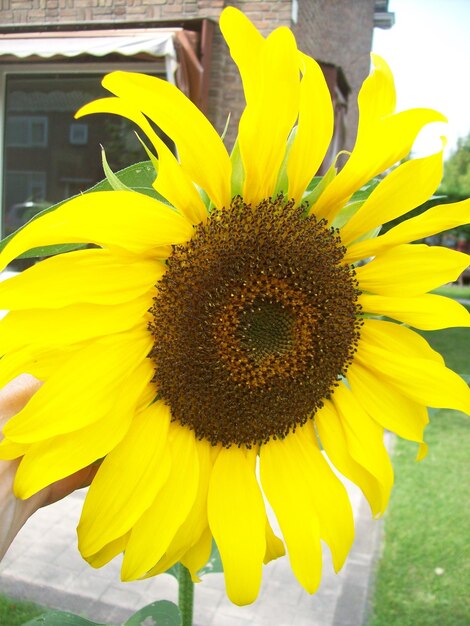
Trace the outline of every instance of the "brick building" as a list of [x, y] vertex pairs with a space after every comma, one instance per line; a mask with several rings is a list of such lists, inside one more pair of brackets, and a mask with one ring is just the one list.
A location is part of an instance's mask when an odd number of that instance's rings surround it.
[[217, 20], [223, 8], [228, 5], [239, 7], [265, 35], [280, 25], [290, 26], [295, 34], [300, 48], [321, 62], [335, 103], [337, 124], [332, 152], [353, 146], [357, 121], [356, 98], [360, 85], [368, 73], [373, 27], [391, 27], [394, 16], [388, 12], [388, 0], [0, 0], [0, 170], [4, 173], [0, 185], [4, 233], [16, 229], [43, 201], [52, 203], [88, 187], [102, 177], [99, 143], [105, 145], [111, 166], [117, 169], [144, 157], [130, 126], [118, 118], [99, 116], [74, 122], [73, 114], [82, 104], [104, 94], [99, 84], [102, 74], [117, 68], [156, 74], [176, 83], [209, 117], [219, 131], [223, 130], [229, 113], [233, 116], [226, 140], [232, 141], [244, 100], [238, 74], [218, 29]]

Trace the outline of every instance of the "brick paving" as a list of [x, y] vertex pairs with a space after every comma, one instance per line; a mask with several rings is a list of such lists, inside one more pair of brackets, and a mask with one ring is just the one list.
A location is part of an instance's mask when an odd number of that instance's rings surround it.
[[[177, 600], [177, 582], [168, 574], [144, 581], [122, 583], [119, 579], [119, 560], [117, 559], [100, 570], [94, 570], [83, 561], [77, 552], [75, 530], [85, 493], [81, 491], [73, 494], [64, 500], [39, 511], [24, 527], [0, 564], [0, 592], [22, 599], [32, 600], [46, 606], [74, 612], [103, 623], [122, 623], [134, 612], [153, 601], [161, 599]], [[236, 607], [226, 599], [222, 574], [209, 574], [195, 587], [195, 626], [362, 626], [366, 615], [371, 574], [378, 550], [381, 523], [371, 519], [370, 511], [362, 496], [355, 486], [348, 482], [347, 487], [352, 501], [356, 524], [356, 540], [346, 565], [338, 575], [334, 573], [328, 549], [324, 549], [324, 573], [319, 591], [313, 597], [303, 591], [292, 574], [287, 558], [278, 559], [265, 567], [260, 595], [255, 603], [246, 607]]]

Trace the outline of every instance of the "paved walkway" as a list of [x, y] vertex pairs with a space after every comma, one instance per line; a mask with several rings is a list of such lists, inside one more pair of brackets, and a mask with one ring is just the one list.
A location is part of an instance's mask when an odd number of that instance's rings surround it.
[[[75, 529], [84, 497], [84, 492], [77, 492], [66, 499], [38, 512], [24, 527], [0, 565], [0, 591], [17, 598], [31, 600], [47, 606], [71, 611], [104, 623], [119, 623], [125, 621], [132, 613], [153, 601], [161, 599], [177, 600], [177, 584], [173, 577], [165, 575], [145, 581], [119, 583], [119, 563], [117, 559], [100, 570], [94, 570], [81, 560], [76, 547]], [[320, 589], [313, 597], [303, 591], [292, 575], [287, 558], [278, 559], [265, 567], [261, 591], [258, 600], [252, 605], [243, 608], [232, 605], [225, 596], [223, 576], [219, 574], [206, 575], [201, 583], [196, 586], [195, 601], [195, 626], [362, 626], [366, 615], [371, 573], [376, 560], [382, 524], [371, 519], [370, 511], [358, 489], [353, 484], [347, 484], [356, 520], [356, 541], [345, 567], [337, 576], [334, 572], [328, 550], [324, 550], [324, 572]]]

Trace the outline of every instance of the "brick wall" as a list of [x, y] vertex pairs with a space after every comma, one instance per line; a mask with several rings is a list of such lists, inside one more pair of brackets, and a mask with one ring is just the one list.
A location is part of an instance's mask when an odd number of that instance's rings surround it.
[[100, 22], [152, 20], [166, 20], [183, 18], [188, 19], [203, 16], [217, 18], [224, 4], [224, 0], [0, 0], [1, 24], [41, 24], [62, 22], [67, 23], [74, 23], [95, 21]]
[[[373, 12], [374, 0], [298, 0], [299, 12], [298, 24], [291, 25], [292, 0], [0, 0], [0, 25], [40, 25], [57, 23], [130, 22], [186, 19], [205, 17], [217, 20], [224, 6], [231, 5], [242, 9], [265, 36], [280, 24], [293, 27], [300, 48], [320, 60], [341, 66], [352, 91], [349, 99], [348, 128], [346, 147], [352, 147], [357, 120], [355, 102], [360, 85], [368, 72], [373, 23]], [[209, 99], [209, 116], [219, 131], [224, 128], [228, 113], [233, 114], [227, 138], [229, 142], [234, 139], [235, 131], [244, 100], [241, 84], [235, 67], [228, 54], [220, 32], [216, 29], [213, 45], [212, 67]]]
[[372, 42], [374, 11], [374, 0], [299, 0], [299, 22], [293, 27], [300, 49], [316, 59], [336, 65], [342, 68], [351, 90], [348, 103], [346, 145], [349, 149], [353, 146], [357, 127], [357, 94], [370, 69], [370, 54]]

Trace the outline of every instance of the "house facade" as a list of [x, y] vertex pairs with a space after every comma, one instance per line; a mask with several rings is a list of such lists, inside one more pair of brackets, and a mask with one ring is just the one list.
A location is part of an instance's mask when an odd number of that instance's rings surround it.
[[112, 116], [101, 115], [74, 121], [73, 114], [84, 103], [106, 94], [100, 85], [101, 76], [114, 69], [147, 72], [176, 83], [208, 116], [219, 132], [224, 129], [229, 112], [232, 116], [227, 135], [228, 144], [233, 142], [239, 117], [244, 105], [243, 92], [236, 68], [230, 57], [217, 25], [221, 11], [228, 5], [240, 7], [265, 36], [279, 25], [289, 26], [296, 36], [299, 48], [321, 62], [335, 105], [336, 127], [331, 153], [353, 146], [357, 119], [356, 99], [360, 85], [369, 72], [373, 27], [391, 27], [394, 16], [388, 12], [388, 0], [0, 0], [0, 162], [3, 235], [14, 230], [44, 204], [56, 202], [89, 187], [102, 178], [100, 143], [106, 147], [108, 161], [114, 170], [146, 157], [129, 124]]

